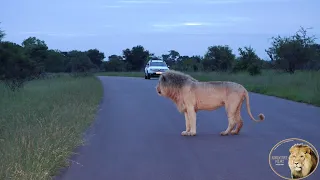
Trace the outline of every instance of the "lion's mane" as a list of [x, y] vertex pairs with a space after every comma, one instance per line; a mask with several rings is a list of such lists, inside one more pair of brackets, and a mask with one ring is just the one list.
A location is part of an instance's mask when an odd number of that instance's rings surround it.
[[290, 155], [289, 154], [288, 164], [291, 172], [291, 176], [293, 179], [306, 177], [307, 176], [315, 170], [318, 160], [318, 159], [311, 147], [305, 144], [295, 144], [289, 149]]

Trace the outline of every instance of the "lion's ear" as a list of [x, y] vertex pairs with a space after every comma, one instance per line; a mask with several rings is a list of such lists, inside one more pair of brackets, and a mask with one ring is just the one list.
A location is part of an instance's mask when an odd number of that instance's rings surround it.
[[166, 79], [165, 75], [161, 75], [162, 77], [162, 81], [165, 82], [166, 80]]
[[310, 147], [306, 147], [306, 149], [305, 147], [306, 153], [310, 154], [311, 152], [311, 148]]
[[293, 151], [294, 147], [291, 147], [289, 150], [290, 154], [292, 154], [294, 150]]

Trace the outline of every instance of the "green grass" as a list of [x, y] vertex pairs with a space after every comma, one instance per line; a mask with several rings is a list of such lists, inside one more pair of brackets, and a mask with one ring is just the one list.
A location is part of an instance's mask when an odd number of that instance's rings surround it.
[[62, 76], [45, 80], [38, 80], [28, 83], [25, 88], [18, 92], [12, 92], [6, 89], [3, 84], [0, 84], [0, 179], [42, 180], [43, 179], [49, 179], [58, 172], [59, 168], [67, 165], [67, 160], [72, 154], [75, 147], [83, 143], [83, 133], [93, 121], [100, 101], [103, 93], [102, 87], [98, 79], [94, 77], [73, 78], [69, 76], [63, 75]]
[[[304, 72], [298, 71], [294, 74], [282, 73], [277, 73], [273, 71], [263, 71], [263, 74], [259, 76], [251, 76], [247, 73], [243, 73], [233, 74], [213, 72], [207, 73], [200, 72], [196, 73], [188, 73], [197, 79], [201, 81], [232, 81], [240, 83], [244, 85], [249, 91], [283, 98], [299, 102], [302, 102], [318, 106], [320, 106], [320, 71], [316, 72]], [[99, 75], [112, 76], [131, 76], [144, 78], [143, 72], [106, 72], [104, 73], [99, 73]]]

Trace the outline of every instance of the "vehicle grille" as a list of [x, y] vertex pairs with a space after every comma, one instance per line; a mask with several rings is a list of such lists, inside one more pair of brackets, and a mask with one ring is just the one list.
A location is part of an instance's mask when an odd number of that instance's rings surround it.
[[164, 69], [154, 69], [154, 71], [160, 72], [164, 72], [166, 70]]

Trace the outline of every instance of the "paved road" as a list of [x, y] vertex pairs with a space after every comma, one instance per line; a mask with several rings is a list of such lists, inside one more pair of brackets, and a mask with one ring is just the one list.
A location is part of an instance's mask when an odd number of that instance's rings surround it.
[[[293, 137], [305, 139], [312, 143], [316, 148], [320, 150], [320, 108], [262, 95], [250, 93], [252, 112], [255, 117], [261, 112], [265, 114], [266, 120], [261, 123], [256, 123], [249, 119], [244, 104], [242, 114], [244, 125], [240, 135], [223, 137], [218, 134], [228, 126], [224, 108], [211, 112], [203, 111], [198, 113], [197, 136], [193, 137], [184, 137], [179, 135], [185, 128], [183, 115], [178, 113], [174, 105], [170, 100], [160, 97], [156, 94], [155, 87], [157, 80], [146, 80], [142, 78], [116, 77], [100, 77], [104, 87], [104, 97], [97, 119], [87, 135], [88, 144], [78, 149], [79, 155], [72, 158], [72, 164], [69, 169], [65, 171], [56, 179], [71, 180], [178, 180], [281, 180], [270, 168], [268, 162], [269, 151], [276, 143], [284, 139]], [[320, 179], [320, 168], [308, 179], [313, 180]]]

